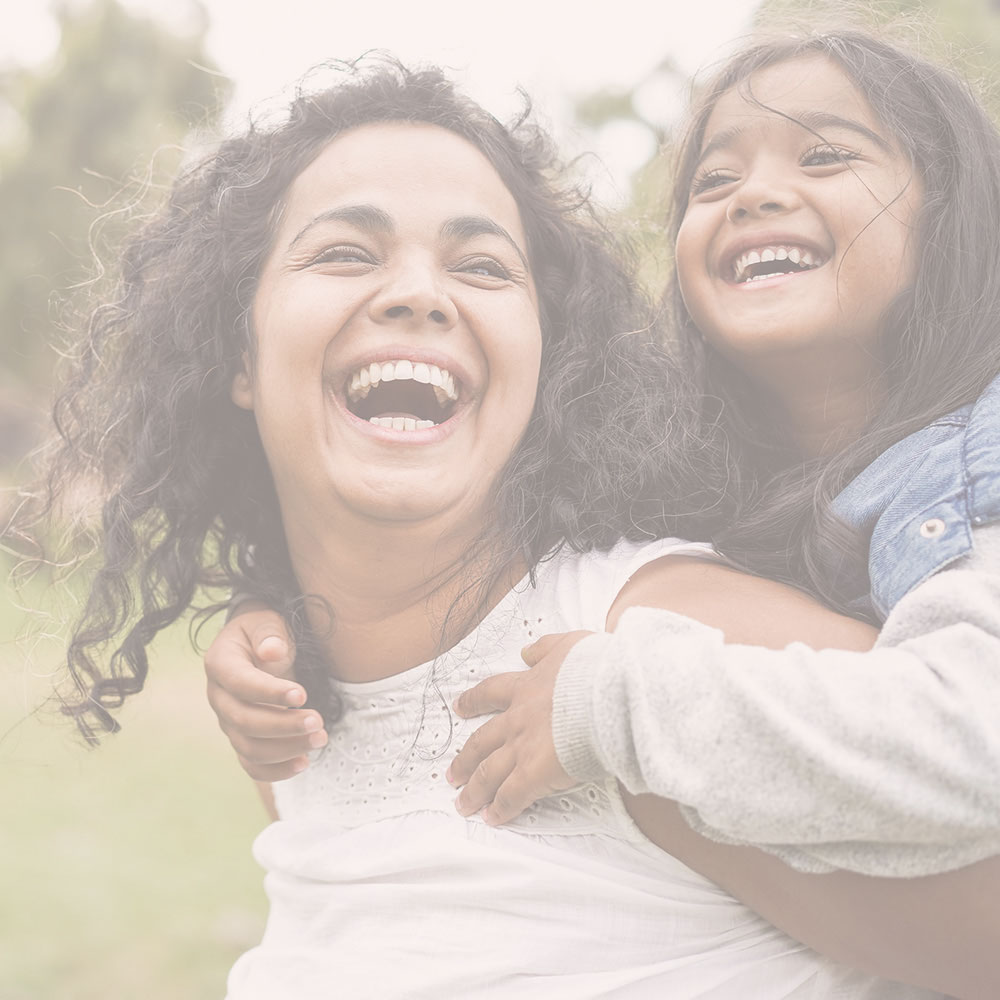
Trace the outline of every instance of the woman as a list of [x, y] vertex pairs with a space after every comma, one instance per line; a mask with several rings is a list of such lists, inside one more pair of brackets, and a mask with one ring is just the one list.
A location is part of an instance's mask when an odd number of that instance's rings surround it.
[[[291, 609], [317, 702], [343, 711], [316, 766], [279, 788], [281, 817], [256, 842], [273, 905], [263, 943], [236, 963], [229, 997], [389, 996], [529, 996], [768, 995], [923, 996], [927, 993], [852, 972], [796, 943], [654, 845], [636, 826], [614, 780], [583, 786], [535, 809], [518, 829], [495, 829], [455, 814], [439, 769], [450, 742], [467, 734], [446, 703], [476, 675], [505, 669], [534, 628], [604, 628], [628, 605], [634, 572], [644, 598], [667, 591], [680, 554], [706, 550], [668, 537], [662, 497], [691, 503], [685, 459], [671, 468], [674, 431], [687, 434], [690, 416], [669, 365], [646, 332], [628, 280], [576, 199], [558, 196], [546, 176], [545, 146], [536, 132], [511, 133], [453, 92], [440, 75], [387, 66], [294, 102], [286, 123], [230, 141], [177, 182], [167, 208], [129, 245], [121, 296], [92, 323], [79, 375], [60, 406], [66, 443], [53, 486], [57, 498], [94, 468], [103, 474], [102, 570], [69, 652], [82, 695], [67, 707], [92, 734], [87, 715], [109, 727], [109, 708], [142, 685], [148, 640], [192, 603], [197, 582], [252, 586]], [[796, 612], [806, 640], [864, 646], [869, 630], [783, 587], [721, 570], [750, 608], [762, 601]], [[775, 631], [758, 614], [735, 637], [766, 643]], [[594, 442], [610, 421], [628, 429], [629, 448]], [[109, 640], [119, 645], [105, 671], [94, 650]], [[627, 529], [643, 538], [606, 548]]]

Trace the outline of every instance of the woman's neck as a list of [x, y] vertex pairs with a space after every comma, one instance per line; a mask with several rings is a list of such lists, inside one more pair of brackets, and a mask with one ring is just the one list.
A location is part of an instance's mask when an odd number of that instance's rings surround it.
[[488, 580], [494, 566], [486, 547], [469, 534], [447, 534], [430, 526], [384, 523], [361, 530], [312, 535], [288, 531], [289, 552], [303, 593], [323, 598], [332, 610], [332, 622], [320, 604], [309, 610], [310, 622], [326, 650], [335, 676], [345, 681], [367, 681], [389, 676], [427, 661], [462, 639], [522, 576], [524, 567], [508, 566]]

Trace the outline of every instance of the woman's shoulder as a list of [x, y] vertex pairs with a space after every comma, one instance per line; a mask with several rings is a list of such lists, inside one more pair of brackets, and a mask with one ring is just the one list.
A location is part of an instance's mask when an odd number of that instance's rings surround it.
[[632, 575], [649, 563], [667, 555], [681, 555], [709, 559], [717, 558], [714, 549], [706, 543], [672, 538], [639, 541], [621, 540], [608, 549], [592, 549], [581, 552], [563, 546], [538, 564], [533, 584], [525, 582], [520, 602], [545, 617], [552, 612], [575, 628], [599, 631], [604, 629], [609, 609]]

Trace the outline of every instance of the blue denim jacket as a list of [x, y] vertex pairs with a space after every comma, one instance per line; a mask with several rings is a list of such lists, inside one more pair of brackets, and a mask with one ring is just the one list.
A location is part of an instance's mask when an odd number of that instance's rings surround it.
[[883, 619], [907, 592], [939, 570], [972, 550], [972, 529], [1000, 519], [1000, 377], [995, 378], [976, 402], [962, 407], [890, 447], [843, 490], [834, 501], [834, 510], [843, 520], [870, 536], [869, 567], [871, 594], [857, 606], [867, 604]]

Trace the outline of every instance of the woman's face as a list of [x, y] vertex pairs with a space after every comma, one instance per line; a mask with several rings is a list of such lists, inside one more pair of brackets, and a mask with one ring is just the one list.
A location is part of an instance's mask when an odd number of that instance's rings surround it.
[[686, 307], [705, 338], [748, 370], [779, 361], [872, 373], [876, 363], [873, 348], [885, 308], [913, 279], [916, 254], [915, 224], [923, 192], [910, 162], [845, 73], [831, 60], [818, 55], [785, 61], [755, 73], [746, 85], [728, 91], [716, 104], [707, 123], [687, 209], [677, 238], [676, 257], [680, 284]]
[[231, 391], [237, 405], [253, 410], [285, 516], [354, 514], [378, 520], [470, 519], [480, 514], [495, 479], [524, 432], [534, 405], [541, 355], [538, 307], [518, 205], [491, 164], [472, 144], [448, 130], [424, 124], [387, 123], [362, 126], [335, 138], [291, 185], [271, 251], [263, 267], [252, 312], [257, 349], [252, 375], [238, 375]]

